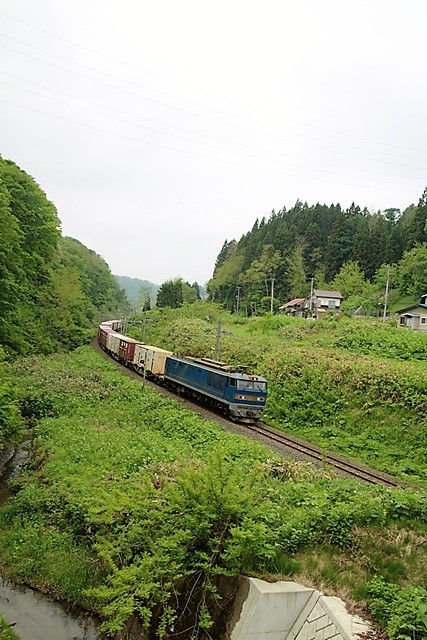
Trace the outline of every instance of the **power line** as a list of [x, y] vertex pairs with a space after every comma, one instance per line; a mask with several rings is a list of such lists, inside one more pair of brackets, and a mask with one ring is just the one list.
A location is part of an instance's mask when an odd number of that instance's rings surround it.
[[[0, 11], [0, 13], [9, 19], [25, 25], [33, 29], [49, 36], [67, 43], [73, 46], [87, 51], [107, 60], [120, 64], [128, 68], [136, 70], [168, 82], [214, 98], [222, 100], [241, 107], [286, 121], [292, 122], [305, 127], [309, 127], [317, 129], [340, 136], [344, 135], [348, 137], [367, 142], [371, 144], [379, 144], [383, 146], [399, 149], [404, 149], [408, 151], [425, 154], [424, 150], [413, 149], [408, 147], [387, 143], [358, 136], [344, 132], [339, 132], [335, 130], [290, 118], [277, 113], [264, 110], [212, 93], [153, 72], [134, 64], [113, 57], [95, 50], [91, 48], [53, 33], [10, 15], [4, 11]], [[32, 46], [25, 43], [22, 43], [26, 46]], [[72, 61], [73, 64], [80, 64]], [[202, 107], [216, 110], [209, 107]]]
[[[257, 160], [261, 160], [289, 167], [318, 171], [344, 177], [350, 177], [357, 180], [362, 179], [355, 175], [350, 176], [339, 171], [300, 165], [290, 162], [286, 162], [272, 158], [258, 156], [233, 149], [228, 149], [214, 144], [192, 139], [176, 134], [135, 123], [109, 115], [105, 115], [99, 112], [78, 105], [74, 105], [56, 98], [47, 98], [48, 99], [72, 108], [77, 108], [88, 113], [103, 117], [118, 122], [132, 126], [145, 129], [152, 132], [167, 136], [219, 150], [224, 151]], [[4, 81], [0, 81], [6, 85], [46, 99], [44, 95], [28, 89], [22, 88]], [[221, 140], [218, 141], [249, 149], [263, 152], [263, 150], [258, 148], [227, 141]], [[288, 155], [273, 151], [268, 150], [267, 153], [283, 157], [289, 157]], [[412, 180], [422, 180], [424, 177], [404, 176], [400, 176]], [[370, 171], [372, 173], [383, 176], [388, 174]], [[308, 162], [325, 165], [324, 163], [308, 160]], [[383, 183], [389, 184], [387, 180], [376, 180]], [[199, 135], [192, 132], [188, 132], [192, 135]], [[395, 176], [389, 174], [391, 178]]]
[[[26, 79], [0, 70], [0, 73], [6, 76], [11, 77], [20, 81], [66, 97], [99, 107], [103, 109], [153, 123], [179, 131], [228, 144], [259, 152], [264, 152], [264, 150], [254, 146], [226, 140], [213, 136], [190, 130], [163, 122], [137, 114], [129, 113], [119, 109], [80, 97], [69, 94]], [[307, 161], [311, 163], [332, 166], [332, 164], [298, 157], [271, 150], [265, 152], [284, 158], [290, 158], [299, 161]], [[382, 164], [387, 164], [408, 169], [418, 169], [421, 167], [413, 167], [396, 163], [387, 162], [382, 160]], [[46, 96], [12, 84], [10, 86], [45, 98]], [[62, 104], [76, 108], [84, 109], [80, 106], [62, 102]], [[390, 175], [383, 172], [374, 171], [370, 170], [370, 173], [374, 173], [378, 175]], [[135, 126], [140, 126], [128, 121], [117, 120]], [[418, 179], [411, 176], [406, 176], [411, 179]], [[312, 145], [305, 145], [313, 148], [317, 148]], [[97, 112], [96, 115], [106, 116]], [[337, 152], [343, 155], [348, 155], [341, 152]], [[61, 103], [58, 99], [52, 98], [57, 101]], [[9, 83], [3, 81], [6, 85]]]
[[[256, 131], [238, 124], [232, 123], [197, 112], [193, 111], [146, 96], [136, 93], [128, 89], [123, 88], [93, 77], [78, 73], [24, 52], [18, 50], [3, 44], [0, 44], [0, 46], [21, 55], [66, 72], [116, 90], [148, 100], [167, 107], [229, 126], [261, 135], [277, 139], [277, 135]], [[205, 105], [201, 105], [197, 103], [153, 89], [142, 86], [136, 82], [128, 80], [124, 81], [119, 77], [74, 61], [68, 58], [45, 50], [26, 43], [10, 36], [1, 33], [0, 35], [28, 47], [88, 70], [127, 84], [134, 85], [140, 89], [186, 103], [187, 104], [242, 121], [246, 120], [252, 124], [287, 133], [283, 130], [273, 125], [257, 122], [242, 116], [222, 111]], [[366, 151], [364, 148], [342, 142], [335, 141], [332, 144], [343, 146], [348, 148]], [[292, 131], [290, 135], [302, 135], [321, 142], [331, 143], [331, 141], [315, 137], [311, 135], [302, 133], [296, 134]], [[376, 151], [376, 154], [395, 157], [395, 154], [382, 151]], [[290, 141], [285, 139], [285, 141], [300, 145], [313, 147], [313, 145], [301, 142]], [[409, 159], [419, 161], [419, 159], [413, 158]]]

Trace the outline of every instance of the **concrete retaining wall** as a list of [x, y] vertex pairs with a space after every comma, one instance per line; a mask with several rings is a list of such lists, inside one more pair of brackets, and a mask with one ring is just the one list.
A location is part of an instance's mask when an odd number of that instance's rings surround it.
[[227, 636], [231, 640], [359, 640], [358, 634], [369, 631], [370, 626], [359, 617], [348, 613], [343, 602], [338, 598], [324, 596], [318, 591], [293, 582], [285, 581], [270, 583], [254, 578], [246, 578], [241, 587], [241, 594], [237, 596], [236, 603], [240, 601], [240, 610], [236, 611]]

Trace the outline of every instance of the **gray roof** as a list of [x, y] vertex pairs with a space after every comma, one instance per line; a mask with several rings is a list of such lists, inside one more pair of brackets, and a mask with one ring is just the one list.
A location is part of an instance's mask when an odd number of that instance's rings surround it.
[[318, 289], [314, 289], [314, 292], [313, 292], [316, 297], [333, 298], [342, 299], [343, 297], [339, 291], [322, 290]]

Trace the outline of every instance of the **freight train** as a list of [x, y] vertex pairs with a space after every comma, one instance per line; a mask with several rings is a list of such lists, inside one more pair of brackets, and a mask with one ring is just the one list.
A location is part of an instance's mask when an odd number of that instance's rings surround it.
[[101, 348], [118, 361], [158, 383], [217, 409], [234, 421], [251, 423], [256, 422], [262, 417], [267, 397], [267, 381], [261, 376], [248, 374], [227, 364], [207, 358], [195, 358], [187, 356], [176, 356], [170, 351], [144, 343], [121, 334], [122, 324], [118, 319], [100, 323], [98, 330], [98, 342]]

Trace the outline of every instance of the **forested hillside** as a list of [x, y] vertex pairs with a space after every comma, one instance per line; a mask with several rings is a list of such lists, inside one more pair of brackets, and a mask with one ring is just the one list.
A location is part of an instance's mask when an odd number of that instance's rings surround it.
[[14, 163], [0, 158], [0, 344], [8, 350], [20, 353], [35, 352], [47, 353], [73, 348], [87, 341], [92, 332], [93, 322], [126, 304], [126, 296], [119, 287], [103, 259], [76, 240], [61, 237], [59, 218], [55, 207], [35, 181]]
[[[375, 310], [384, 288], [387, 270], [384, 265], [398, 265], [403, 260], [401, 272], [396, 266], [390, 270], [391, 282], [398, 295], [418, 297], [427, 285], [424, 277], [417, 279], [414, 272], [419, 271], [419, 263], [427, 266], [427, 188], [421, 197], [417, 206], [411, 205], [401, 213], [399, 209], [388, 209], [382, 212], [373, 213], [354, 204], [344, 211], [340, 205], [309, 205], [298, 200], [292, 209], [272, 212], [268, 220], [256, 221], [252, 229], [237, 241], [225, 242], [217, 258], [213, 275], [208, 284], [210, 299], [226, 304], [230, 310], [236, 307], [237, 296], [241, 308], [250, 313], [269, 306], [266, 299], [271, 297], [273, 283], [277, 304], [294, 297], [304, 296], [308, 294], [312, 277], [315, 288], [343, 287], [343, 274], [346, 285], [348, 281], [345, 276], [357, 276], [358, 280], [344, 295], [355, 295], [359, 300], [353, 300], [354, 308], [361, 304]], [[425, 273], [425, 266], [420, 270]]]
[[114, 275], [120, 287], [126, 292], [129, 302], [136, 308], [141, 308], [148, 305], [152, 306], [156, 299], [159, 285], [146, 280], [119, 275]]

